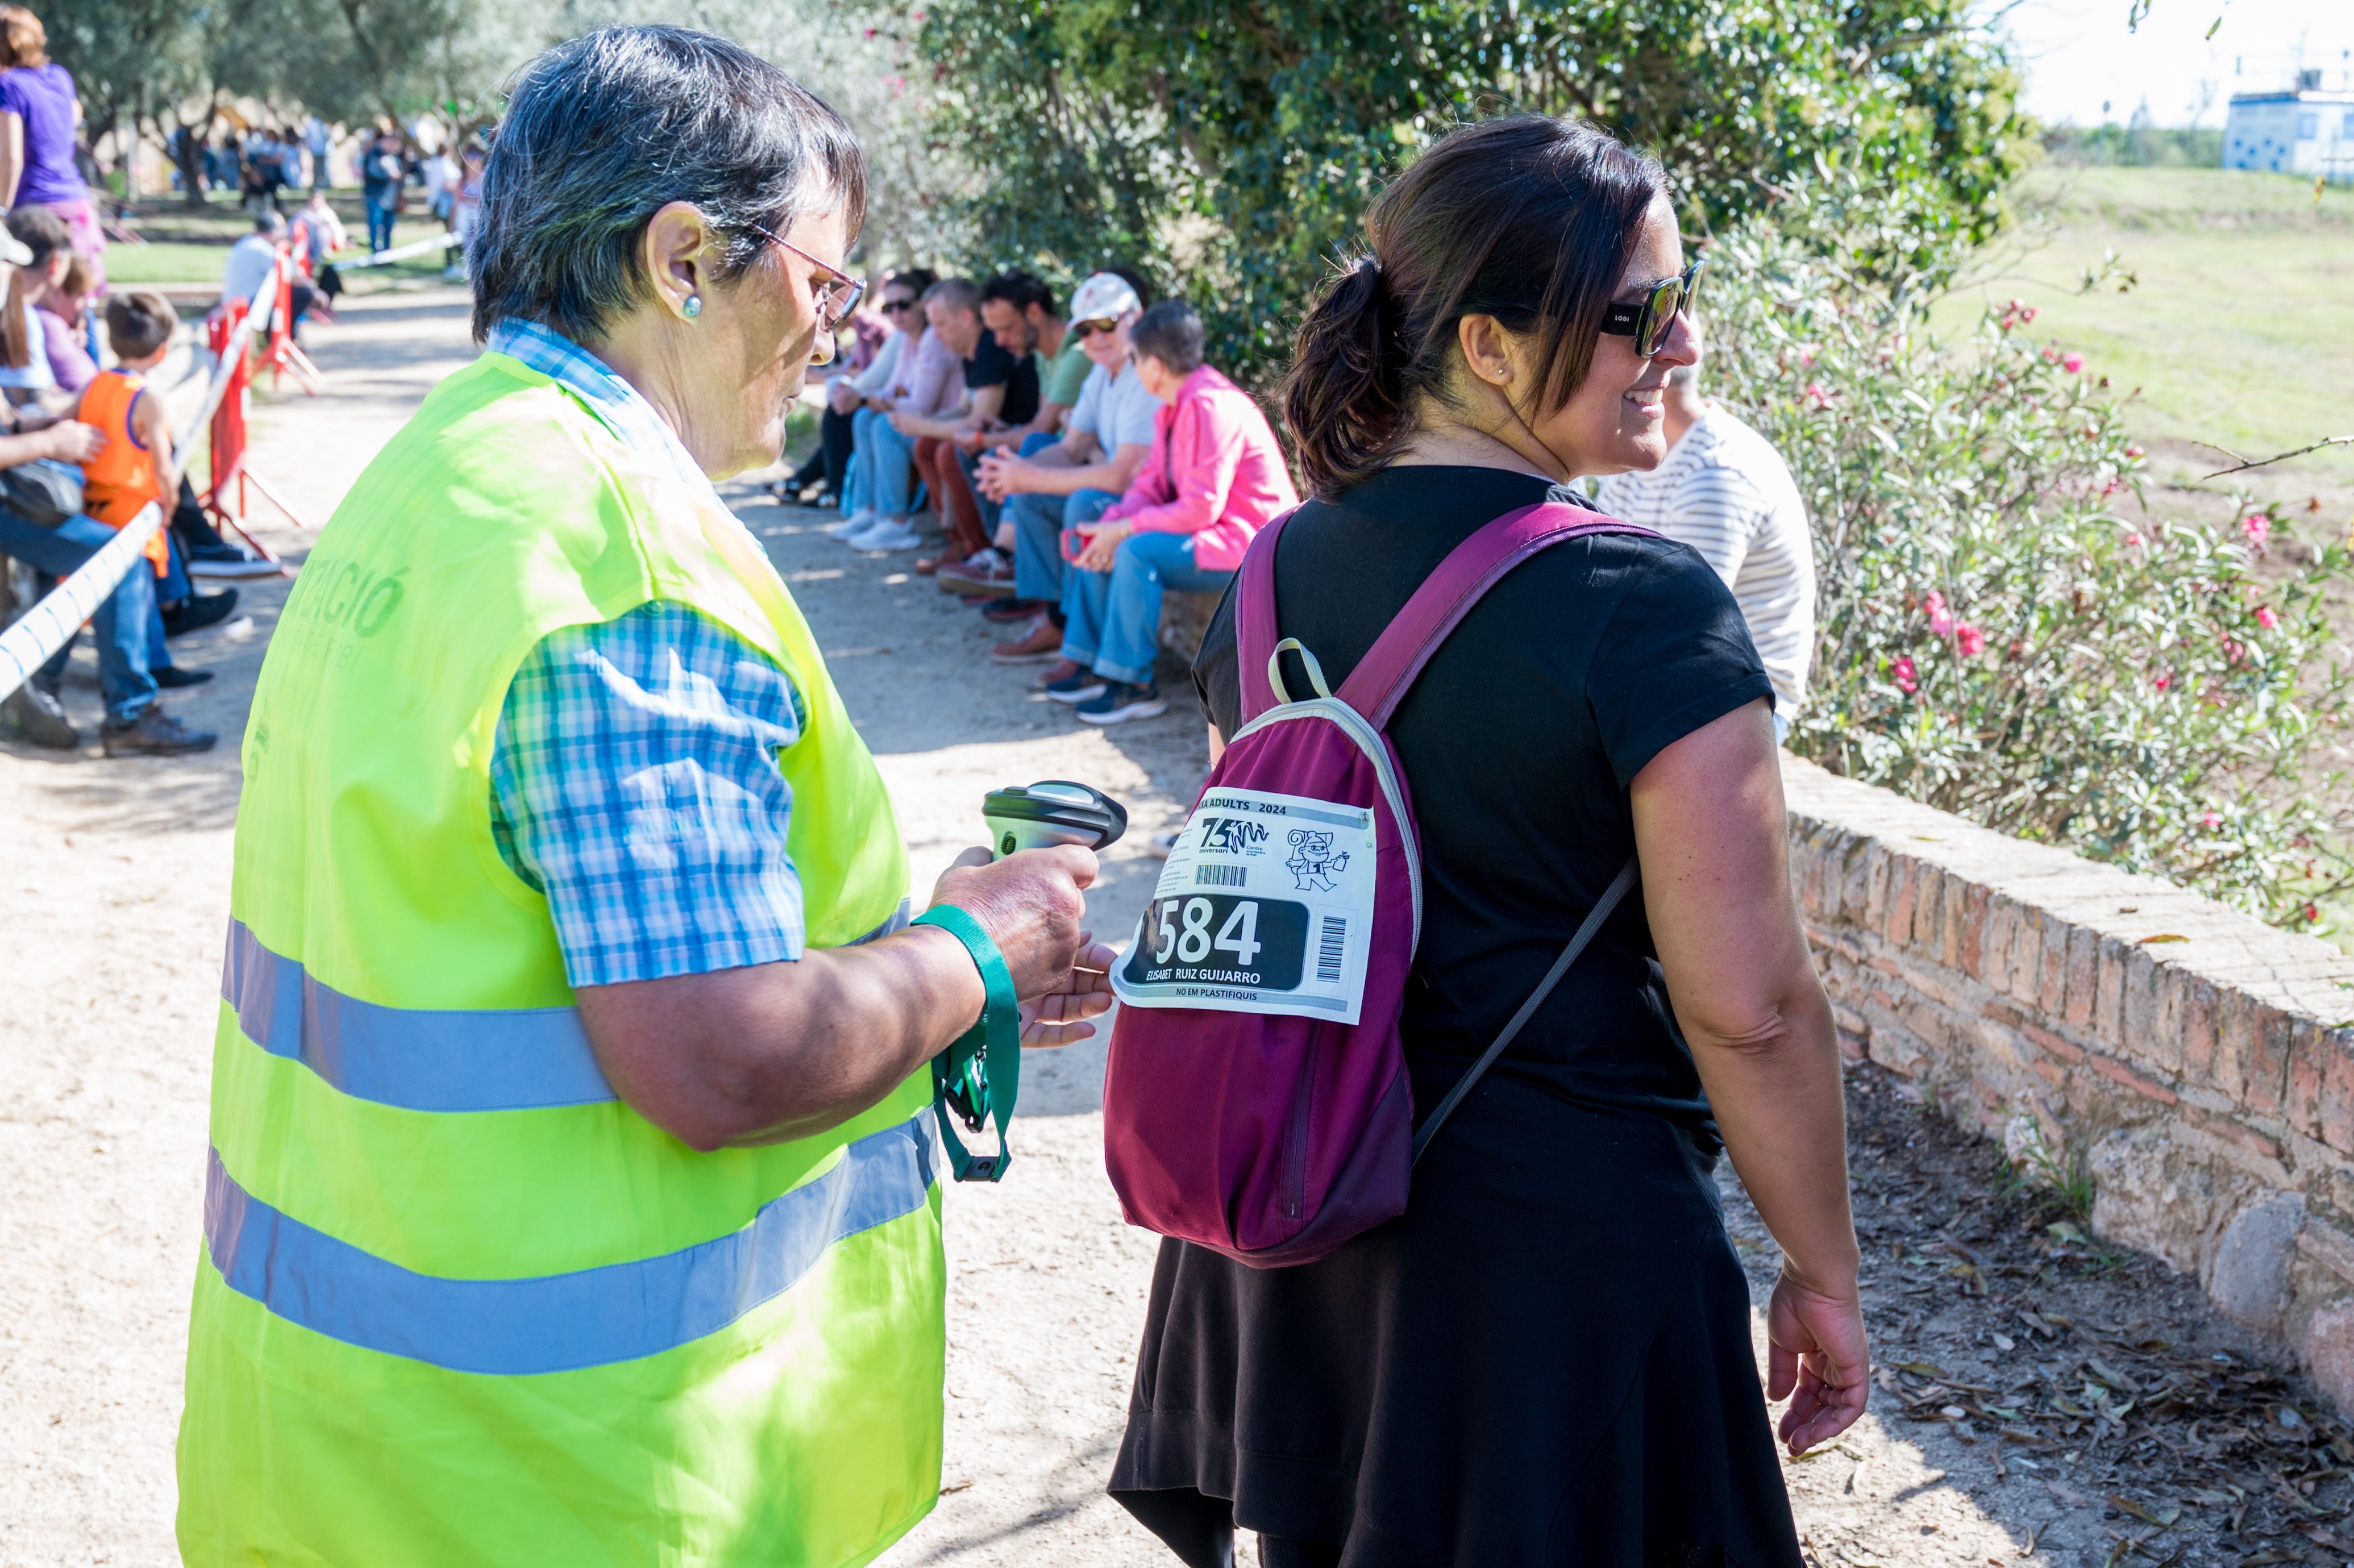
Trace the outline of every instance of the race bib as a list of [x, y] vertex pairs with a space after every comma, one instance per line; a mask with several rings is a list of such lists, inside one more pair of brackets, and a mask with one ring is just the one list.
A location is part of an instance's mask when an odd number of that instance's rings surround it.
[[1358, 1023], [1367, 964], [1376, 881], [1376, 832], [1372, 810], [1283, 794], [1221, 787], [1204, 796], [1172, 849], [1129, 951], [1114, 970], [1114, 990], [1123, 1005], [1297, 1015]]

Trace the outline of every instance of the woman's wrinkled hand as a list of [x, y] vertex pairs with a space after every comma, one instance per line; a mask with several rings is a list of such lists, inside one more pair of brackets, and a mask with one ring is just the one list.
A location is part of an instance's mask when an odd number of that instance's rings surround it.
[[1791, 1399], [1778, 1426], [1781, 1439], [1794, 1457], [1831, 1439], [1852, 1425], [1866, 1408], [1869, 1388], [1869, 1358], [1861, 1299], [1851, 1284], [1844, 1291], [1820, 1290], [1797, 1280], [1786, 1270], [1774, 1288], [1768, 1312], [1769, 1358], [1768, 1397], [1773, 1400]]

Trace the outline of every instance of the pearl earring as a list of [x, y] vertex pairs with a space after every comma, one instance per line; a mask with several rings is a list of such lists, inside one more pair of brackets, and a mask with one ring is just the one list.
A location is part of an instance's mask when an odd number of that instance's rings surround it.
[[698, 317], [703, 307], [699, 294], [691, 294], [683, 305], [683, 313], [689, 321]]

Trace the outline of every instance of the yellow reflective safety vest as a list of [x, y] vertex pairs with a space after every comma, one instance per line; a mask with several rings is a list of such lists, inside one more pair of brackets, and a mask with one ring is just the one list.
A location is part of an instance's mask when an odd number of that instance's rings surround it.
[[697, 1153], [616, 1099], [587, 1044], [545, 899], [506, 866], [493, 840], [487, 766], [504, 693], [526, 652], [558, 627], [607, 620], [655, 598], [693, 607], [782, 664], [804, 697], [806, 733], [778, 758], [794, 800], [790, 834], [811, 946], [843, 945], [891, 920], [907, 889], [907, 867], [886, 793], [786, 588], [742, 525], [655, 461], [632, 452], [569, 389], [496, 353], [444, 381], [359, 479], [292, 588], [262, 672], [245, 740], [229, 941], [213, 1064], [210, 1158], [177, 1460], [180, 1548], [189, 1564], [656, 1564], [827, 1568], [868, 1563], [936, 1500], [942, 1427], [944, 1277], [928, 1075], [832, 1133], [773, 1147]]

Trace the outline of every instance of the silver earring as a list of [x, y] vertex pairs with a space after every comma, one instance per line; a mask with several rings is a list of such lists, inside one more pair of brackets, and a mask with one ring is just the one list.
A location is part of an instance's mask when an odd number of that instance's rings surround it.
[[683, 313], [686, 319], [692, 320], [698, 317], [703, 307], [699, 294], [691, 294], [683, 305]]

